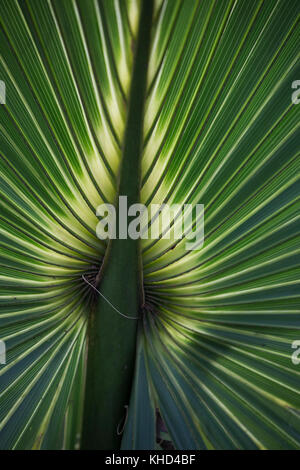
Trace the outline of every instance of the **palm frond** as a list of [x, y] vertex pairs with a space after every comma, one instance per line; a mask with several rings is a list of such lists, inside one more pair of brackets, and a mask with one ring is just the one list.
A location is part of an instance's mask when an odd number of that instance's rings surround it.
[[[134, 381], [122, 444], [123, 449], [155, 448], [155, 411], [157, 407], [177, 449], [300, 449], [300, 368], [291, 361], [292, 343], [300, 337], [299, 284], [299, 188], [300, 162], [299, 107], [292, 102], [292, 84], [300, 75], [299, 58], [300, 9], [298, 0], [208, 0], [155, 0], [145, 105], [140, 200], [143, 204], [204, 204], [206, 241], [199, 251], [186, 251], [184, 240], [163, 238], [142, 240], [143, 273], [145, 304], [139, 327]], [[81, 440], [90, 318], [96, 296], [82, 277], [95, 281], [108, 245], [96, 237], [96, 208], [102, 203], [115, 201], [126, 133], [135, 51], [139, 42], [138, 25], [143, 3], [138, 0], [0, 0], [0, 79], [6, 84], [6, 103], [0, 106], [0, 337], [7, 347], [6, 365], [0, 365], [0, 449], [79, 448]], [[109, 289], [120, 297], [123, 291], [108, 280]]]

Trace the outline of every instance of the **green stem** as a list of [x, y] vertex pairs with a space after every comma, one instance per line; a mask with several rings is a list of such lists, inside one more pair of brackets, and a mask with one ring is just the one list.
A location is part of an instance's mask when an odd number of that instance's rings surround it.
[[[86, 390], [82, 445], [83, 449], [119, 449], [121, 437], [117, 432], [117, 428], [125, 414], [125, 406], [129, 404], [129, 399], [134, 367], [137, 326], [137, 320], [126, 319], [117, 313], [103, 298], [99, 296], [98, 305], [91, 314], [89, 328], [89, 343]], [[119, 195], [127, 195], [128, 206], [138, 202], [140, 197], [140, 171], [143, 134], [143, 120], [145, 100], [153, 7], [153, 0], [143, 0], [142, 5], [131, 86], [127, 122], [125, 131], [122, 163], [119, 182]], [[110, 241], [101, 275], [102, 278], [98, 289], [118, 310], [131, 317], [138, 317], [142, 300], [142, 278], [139, 240], [117, 239]], [[117, 221], [119, 217], [119, 207], [117, 207]]]

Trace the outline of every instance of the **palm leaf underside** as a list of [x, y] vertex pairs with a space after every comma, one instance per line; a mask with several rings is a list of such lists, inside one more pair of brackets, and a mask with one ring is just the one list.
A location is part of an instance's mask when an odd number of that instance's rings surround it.
[[[299, 108], [291, 102], [291, 83], [299, 77], [299, 1], [206, 0], [157, 0], [154, 10], [144, 121], [144, 140], [141, 164], [141, 203], [203, 203], [205, 208], [205, 243], [199, 251], [185, 251], [185, 240], [142, 240], [143, 275], [147, 312], [139, 321], [135, 375], [122, 444], [122, 449], [155, 449], [155, 413], [158, 408], [174, 446], [179, 449], [300, 449], [300, 367], [291, 363], [292, 341], [300, 339], [299, 300], [299, 150]], [[94, 294], [82, 278], [95, 279], [107, 245], [96, 237], [96, 207], [103, 202], [114, 202], [126, 119], [135, 44], [141, 4], [134, 0], [0, 0], [0, 79], [6, 83], [6, 104], [0, 106], [0, 169], [1, 173], [0, 228], [0, 338], [7, 345], [7, 362], [0, 366], [0, 449], [71, 449], [80, 447], [87, 350], [87, 325]]]

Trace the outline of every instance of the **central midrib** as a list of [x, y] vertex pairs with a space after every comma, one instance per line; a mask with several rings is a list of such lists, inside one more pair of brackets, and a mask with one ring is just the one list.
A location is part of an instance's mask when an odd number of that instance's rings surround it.
[[[126, 319], [113, 310], [103, 297], [99, 297], [97, 306], [90, 315], [89, 324], [88, 355], [86, 389], [83, 426], [82, 449], [116, 449], [120, 447], [121, 436], [116, 431], [125, 411], [124, 405], [128, 405], [135, 359], [137, 320]], [[119, 178], [118, 196], [127, 196], [128, 207], [133, 204], [138, 203], [140, 198], [141, 162], [144, 111], [153, 9], [153, 0], [143, 0], [141, 10], [129, 100], [127, 120], [124, 136], [122, 154], [122, 161]], [[142, 265], [140, 255], [140, 244], [139, 240], [117, 238], [109, 242], [102, 269], [98, 287], [103, 295], [119, 310], [130, 317], [139, 317], [143, 298], [142, 273]], [[119, 218], [119, 208], [117, 204], [117, 222]]]

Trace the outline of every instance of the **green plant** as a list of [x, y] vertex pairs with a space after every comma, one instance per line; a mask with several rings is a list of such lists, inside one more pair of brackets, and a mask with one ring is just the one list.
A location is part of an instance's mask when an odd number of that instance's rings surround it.
[[[155, 449], [156, 408], [163, 419], [174, 446], [180, 449], [287, 449], [300, 447], [300, 368], [291, 362], [292, 342], [299, 339], [299, 108], [291, 100], [293, 82], [299, 77], [299, 2], [295, 0], [208, 0], [75, 0], [0, 0], [0, 79], [6, 84], [6, 103], [0, 106], [0, 221], [1, 270], [0, 283], [0, 338], [7, 346], [7, 363], [0, 366], [0, 448], [28, 449], [93, 448]], [[205, 244], [199, 251], [185, 251], [184, 240], [115, 240], [108, 244], [96, 238], [96, 207], [103, 202], [114, 202], [118, 193], [137, 203], [203, 203], [205, 208]], [[140, 320], [129, 320], [118, 315], [87, 283], [91, 283], [123, 313]]]

